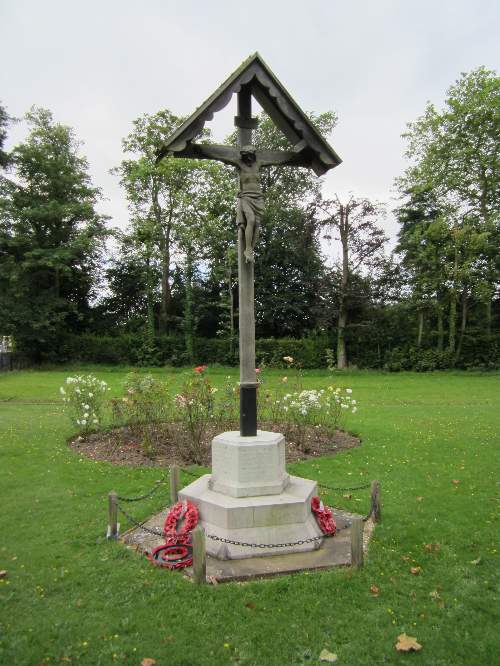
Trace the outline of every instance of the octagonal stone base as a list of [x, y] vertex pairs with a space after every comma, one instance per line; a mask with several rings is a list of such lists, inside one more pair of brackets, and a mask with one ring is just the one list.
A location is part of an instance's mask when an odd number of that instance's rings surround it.
[[236, 431], [225, 432], [215, 437], [212, 441], [212, 473], [210, 483], [210, 490], [234, 497], [248, 497], [264, 495], [281, 494], [290, 481], [285, 466], [285, 437], [279, 433], [258, 430], [256, 436], [242, 436]]
[[278, 495], [263, 495], [248, 497], [236, 497], [216, 492], [210, 488], [211, 476], [207, 474], [193, 482], [179, 493], [179, 500], [190, 500], [199, 508], [201, 522], [206, 532], [206, 549], [208, 554], [219, 559], [236, 559], [310, 551], [320, 548], [322, 540], [296, 546], [276, 548], [257, 548], [228, 544], [212, 539], [207, 535], [212, 535], [236, 541], [259, 544], [294, 542], [322, 534], [311, 511], [311, 499], [317, 492], [317, 485], [314, 481], [291, 476], [285, 490]]

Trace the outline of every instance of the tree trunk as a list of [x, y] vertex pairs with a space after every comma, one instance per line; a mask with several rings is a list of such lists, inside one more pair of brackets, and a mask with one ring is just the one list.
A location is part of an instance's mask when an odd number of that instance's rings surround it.
[[60, 298], [60, 273], [59, 268], [55, 268], [54, 283], [54, 289], [56, 298]]
[[160, 332], [166, 333], [168, 330], [168, 315], [171, 298], [170, 281], [169, 283], [170, 271], [170, 242], [172, 218], [172, 209], [170, 211], [165, 228], [162, 223], [162, 210], [159, 201], [159, 192], [157, 183], [153, 183], [152, 192], [152, 206], [159, 237], [159, 243], [161, 258], [162, 273], [161, 278], [161, 296], [159, 320], [159, 326]]
[[461, 354], [463, 341], [466, 328], [468, 307], [468, 300], [467, 295], [465, 289], [462, 296], [462, 312], [461, 321], [460, 334], [455, 357], [455, 365], [459, 359]]
[[420, 348], [422, 343], [423, 332], [424, 326], [424, 314], [423, 309], [419, 309], [418, 312], [418, 324], [417, 343], [417, 347]]
[[345, 334], [348, 319], [347, 306], [347, 294], [349, 277], [348, 252], [348, 219], [347, 212], [344, 206], [340, 206], [340, 222], [339, 226], [340, 238], [342, 246], [342, 273], [340, 291], [340, 299], [337, 330], [337, 369], [345, 369], [347, 366], [347, 356]]
[[437, 330], [438, 334], [437, 347], [439, 352], [442, 352], [444, 347], [444, 334], [443, 313], [443, 309], [440, 302], [438, 302], [437, 307]]
[[492, 299], [493, 298], [489, 297], [486, 303], [486, 329], [488, 336], [491, 336], [492, 322]]
[[149, 252], [146, 259], [146, 293], [147, 315], [147, 324], [150, 334], [154, 336], [155, 330], [155, 321], [153, 303], [153, 292], [151, 276], [151, 261]]
[[184, 333], [186, 354], [189, 361], [192, 363], [194, 362], [194, 324], [193, 301], [193, 287], [192, 283], [193, 277], [193, 251], [191, 247], [189, 247], [186, 254], [185, 275], [185, 291], [184, 314]]
[[458, 250], [455, 246], [455, 253], [453, 277], [453, 285], [450, 292], [450, 301], [449, 324], [449, 341], [448, 348], [451, 353], [455, 353], [456, 337], [456, 324], [457, 302], [457, 289], [458, 265]]

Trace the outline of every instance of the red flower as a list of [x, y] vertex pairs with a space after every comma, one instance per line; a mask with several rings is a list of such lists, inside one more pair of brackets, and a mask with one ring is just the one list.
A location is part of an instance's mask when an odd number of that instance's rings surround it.
[[201, 365], [194, 368], [194, 372], [198, 374], [202, 374], [207, 368], [207, 366], [205, 365]]

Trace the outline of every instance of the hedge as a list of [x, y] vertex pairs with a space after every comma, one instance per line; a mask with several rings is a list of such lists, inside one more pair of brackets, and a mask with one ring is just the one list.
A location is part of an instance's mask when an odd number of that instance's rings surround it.
[[[236, 366], [238, 362], [238, 342], [234, 342], [233, 353], [228, 339], [198, 337], [193, 339], [194, 358], [190, 359], [186, 352], [185, 339], [181, 336], [157, 336], [152, 344], [139, 334], [128, 333], [115, 336], [100, 336], [93, 334], [70, 335], [64, 338], [57, 347], [52, 348], [45, 361], [64, 363], [75, 362], [133, 365], [167, 365], [180, 366], [192, 364], [219, 364]], [[441, 352], [429, 348], [397, 347], [378, 352], [368, 339], [363, 346], [353, 341], [347, 346], [351, 366], [363, 368], [383, 368], [389, 371], [411, 370], [430, 371], [454, 367], [454, 355], [445, 350]], [[326, 368], [326, 349], [335, 349], [335, 339], [324, 334], [300, 339], [288, 338], [268, 338], [256, 340], [256, 362], [258, 366], [263, 364], [274, 367], [284, 367], [283, 356], [292, 356], [297, 364], [305, 368]], [[498, 335], [483, 335], [478, 331], [473, 331], [465, 337], [461, 357], [455, 367], [466, 368], [489, 369], [498, 368], [500, 364], [499, 357], [500, 343]]]

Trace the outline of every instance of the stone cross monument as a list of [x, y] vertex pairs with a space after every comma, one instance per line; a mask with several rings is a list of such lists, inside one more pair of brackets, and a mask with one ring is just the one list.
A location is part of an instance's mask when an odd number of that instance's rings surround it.
[[[240, 184], [237, 205], [239, 304], [240, 398], [240, 431], [221, 434], [214, 438], [212, 445], [212, 475], [206, 475], [185, 488], [181, 495], [197, 504], [204, 527], [220, 535], [242, 541], [268, 543], [270, 539], [292, 540], [319, 534], [310, 509], [310, 499], [316, 492], [316, 483], [287, 475], [285, 468], [285, 444], [283, 435], [257, 430], [256, 392], [258, 387], [255, 366], [254, 265], [254, 249], [258, 240], [260, 221], [264, 208], [264, 199], [260, 183], [260, 169], [271, 166], [311, 167], [318, 176], [338, 165], [340, 159], [288, 93], [257, 52], [245, 61], [195, 112], [169, 139], [159, 152], [158, 160], [166, 156], [217, 160], [238, 168]], [[238, 129], [238, 146], [197, 144], [194, 140], [214, 113], [227, 105], [234, 94], [238, 95], [235, 124]], [[258, 123], [252, 116], [252, 96], [256, 99], [292, 144], [293, 149], [289, 151], [256, 150], [252, 143], [252, 131]], [[256, 549], [207, 543], [207, 550], [217, 557], [232, 558], [267, 554], [266, 549]], [[288, 550], [307, 549], [303, 546]]]

